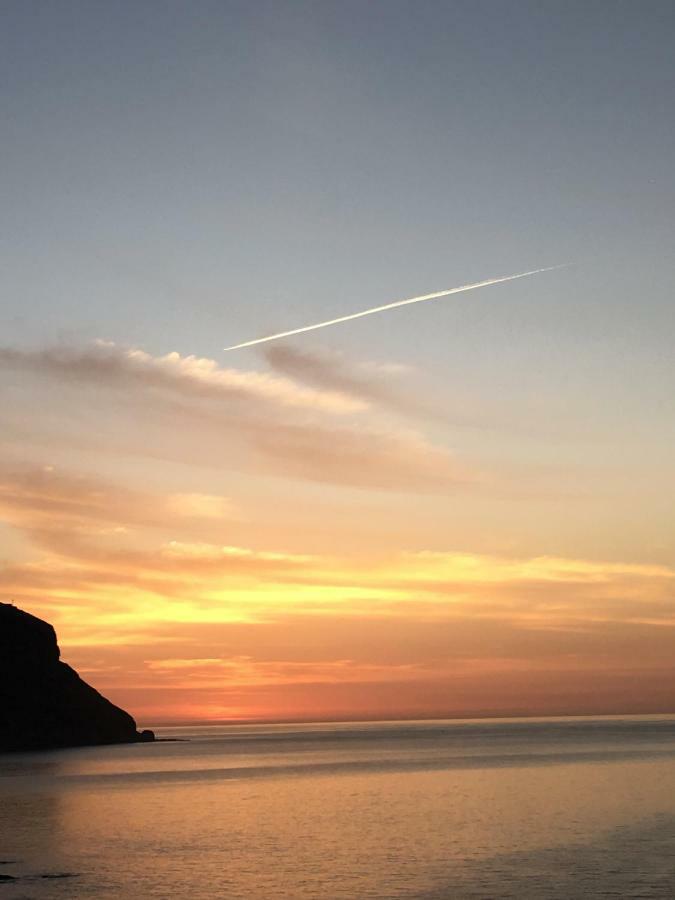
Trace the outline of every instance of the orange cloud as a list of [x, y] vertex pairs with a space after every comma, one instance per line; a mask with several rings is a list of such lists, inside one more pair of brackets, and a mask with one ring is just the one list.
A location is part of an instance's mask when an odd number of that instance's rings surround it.
[[[667, 700], [663, 684], [675, 675], [671, 649], [675, 623], [675, 572], [669, 567], [548, 557], [516, 558], [464, 553], [414, 552], [361, 560], [251, 548], [194, 538], [200, 524], [168, 495], [113, 491], [111, 486], [47, 471], [3, 474], [0, 512], [27, 540], [31, 557], [0, 567], [0, 596], [56, 623], [66, 659], [91, 674], [93, 682], [146, 720], [235, 716], [296, 717], [359, 715], [407, 715], [614, 710], [631, 680], [641, 688], [627, 694], [636, 711]], [[157, 520], [176, 536], [165, 541]]]

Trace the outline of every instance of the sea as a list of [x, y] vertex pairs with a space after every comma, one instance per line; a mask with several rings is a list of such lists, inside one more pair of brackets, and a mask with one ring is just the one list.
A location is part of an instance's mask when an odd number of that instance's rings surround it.
[[675, 898], [675, 716], [198, 726], [157, 728], [158, 743], [100, 747], [0, 756], [0, 878], [0, 900], [143, 900], [159, 898], [270, 900], [277, 898], [336, 900], [431, 900], [473, 898]]

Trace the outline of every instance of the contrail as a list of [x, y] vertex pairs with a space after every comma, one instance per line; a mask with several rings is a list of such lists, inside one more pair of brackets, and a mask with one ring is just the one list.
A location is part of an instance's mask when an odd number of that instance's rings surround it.
[[562, 268], [569, 264], [562, 264], [538, 269], [464, 285], [450, 289], [397, 301], [318, 323], [270, 335], [241, 343], [225, 348], [225, 351], [240, 349], [341, 323], [394, 308], [436, 299], [458, 293], [513, 280], [540, 273]]

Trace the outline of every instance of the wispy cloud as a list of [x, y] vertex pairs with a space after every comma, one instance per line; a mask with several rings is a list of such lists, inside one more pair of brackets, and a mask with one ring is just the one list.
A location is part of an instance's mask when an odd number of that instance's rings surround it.
[[100, 478], [75, 476], [51, 466], [10, 466], [0, 464], [0, 516], [10, 523], [33, 530], [52, 527], [60, 531], [97, 529], [99, 533], [118, 533], [129, 527], [140, 526], [166, 527], [167, 519], [227, 519], [233, 516], [233, 508], [228, 498], [212, 495], [174, 493], [166, 495], [127, 488]]
[[354, 412], [364, 408], [364, 404], [336, 392], [311, 390], [287, 379], [271, 376], [265, 373], [221, 367], [212, 359], [181, 355], [175, 351], [156, 357], [140, 349], [118, 347], [111, 342], [100, 341], [84, 349], [62, 348], [47, 348], [39, 350], [20, 350], [12, 348], [0, 348], [0, 366], [36, 372], [77, 382], [93, 383], [100, 387], [131, 388], [135, 386], [158, 389], [190, 396], [201, 395], [221, 397], [233, 401], [257, 400], [294, 407], [324, 410], [334, 413]]
[[[470, 468], [414, 430], [378, 420], [376, 405], [377, 388], [344, 383], [340, 389], [337, 369], [333, 376], [334, 387], [308, 386], [298, 378], [221, 368], [212, 360], [183, 357], [174, 352], [156, 358], [143, 351], [101, 344], [84, 349], [0, 350], [0, 366], [31, 373], [41, 380], [37, 385], [24, 379], [16, 389], [21, 396], [3, 412], [5, 437], [16, 432], [24, 445], [35, 440], [76, 443], [84, 450], [95, 442], [99, 452], [119, 451], [321, 482], [382, 490], [427, 491], [433, 489], [445, 490], [476, 480]], [[33, 409], [31, 418], [16, 412], [20, 406]], [[366, 422], [360, 414], [367, 410], [373, 413]], [[64, 392], [54, 394], [54, 385], [63, 385]]]
[[405, 366], [367, 362], [357, 362], [350, 360], [343, 354], [330, 351], [305, 351], [287, 344], [275, 344], [263, 350], [265, 359], [274, 370], [312, 388], [337, 392], [377, 407], [407, 416], [439, 416], [428, 401], [420, 396], [420, 391], [414, 392], [406, 385], [411, 373]]

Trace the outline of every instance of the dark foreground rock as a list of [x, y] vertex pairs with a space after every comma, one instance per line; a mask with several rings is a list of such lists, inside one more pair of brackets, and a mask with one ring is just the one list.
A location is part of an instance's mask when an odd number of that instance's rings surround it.
[[0, 751], [35, 750], [99, 744], [126, 743], [154, 740], [152, 732], [138, 732], [133, 717], [110, 702], [80, 678], [72, 668], [61, 661], [55, 631], [51, 625], [9, 604], [0, 603]]

